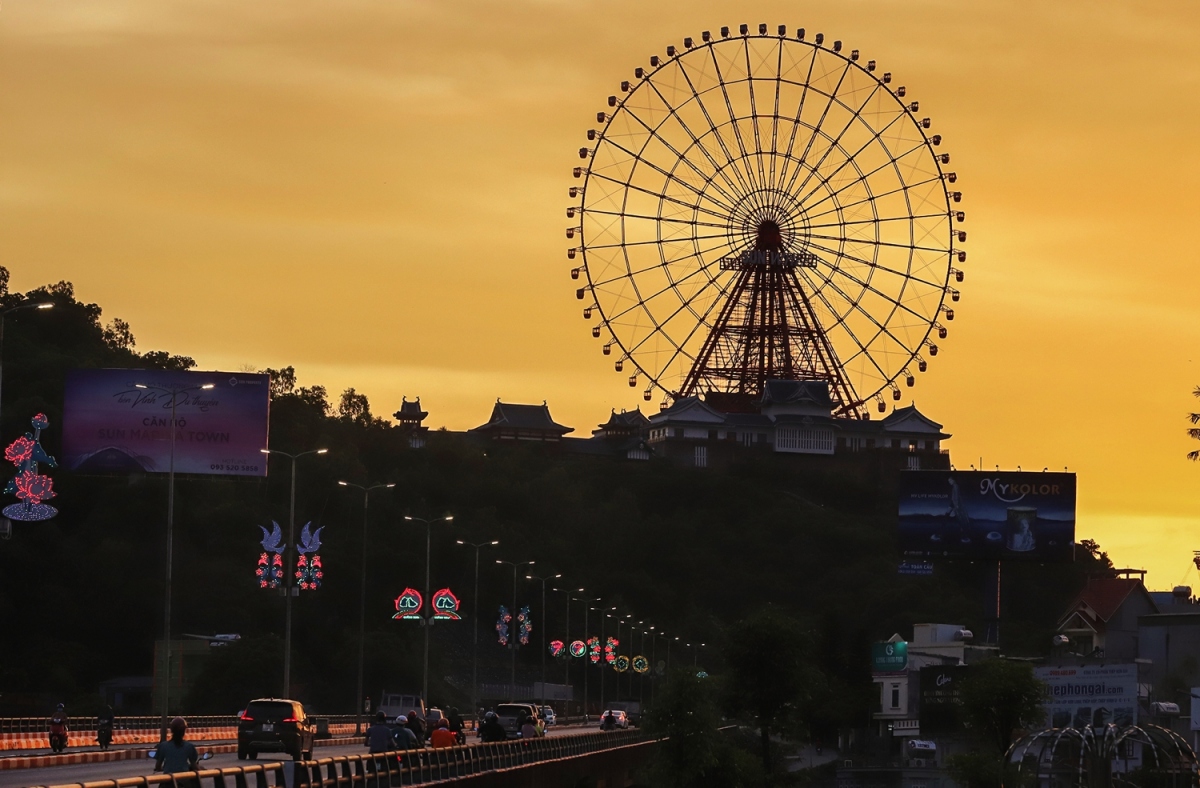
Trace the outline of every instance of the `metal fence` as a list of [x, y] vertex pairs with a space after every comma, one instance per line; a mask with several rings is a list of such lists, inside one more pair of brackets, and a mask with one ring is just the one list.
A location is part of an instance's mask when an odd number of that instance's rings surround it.
[[[260, 764], [171, 775], [162, 774], [89, 782], [56, 788], [144, 788], [167, 785], [177, 788], [267, 788], [289, 784], [294, 788], [392, 788], [483, 774], [489, 772], [592, 755], [654, 744], [652, 740], [636, 729], [491, 743], [482, 743], [446, 748], [430, 748], [327, 758], [312, 761]], [[287, 781], [285, 770], [294, 770], [292, 779]]]
[[345, 788], [350, 785], [368, 788], [387, 788], [456, 778], [554, 760], [581, 756], [649, 742], [648, 737], [639, 730], [622, 730], [492, 743], [481, 743], [448, 748], [409, 750], [384, 753], [334, 757], [296, 764], [295, 785], [317, 788]]
[[[49, 714], [41, 717], [0, 717], [0, 734], [11, 733], [49, 733]], [[120, 716], [115, 718], [114, 730], [158, 730], [161, 724], [162, 716]], [[191, 730], [204, 728], [237, 726], [238, 720], [237, 715], [217, 715], [213, 716], [187, 716], [188, 725]], [[310, 715], [327, 719], [331, 725], [355, 723], [356, 714], [345, 715]], [[96, 717], [92, 716], [79, 715], [70, 718], [71, 727], [87, 726], [94, 729]]]

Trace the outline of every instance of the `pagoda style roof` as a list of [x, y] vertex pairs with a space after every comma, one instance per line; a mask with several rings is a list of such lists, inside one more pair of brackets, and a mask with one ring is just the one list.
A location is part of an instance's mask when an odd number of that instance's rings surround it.
[[400, 410], [393, 414], [396, 419], [403, 422], [420, 421], [427, 417], [428, 413], [422, 410], [419, 396], [414, 402], [410, 402], [404, 397]]
[[573, 428], [559, 424], [551, 418], [547, 403], [536, 405], [505, 403], [498, 400], [495, 404], [490, 418], [488, 422], [475, 428], [470, 432], [505, 433], [517, 432], [527, 434], [537, 433], [559, 437], [571, 432]]
[[614, 408], [607, 423], [597, 425], [603, 430], [621, 430], [640, 429], [649, 425], [650, 421], [645, 415], [641, 413], [640, 407], [631, 412], [623, 410], [618, 414]]
[[822, 381], [766, 380], [762, 400], [763, 407], [775, 404], [809, 404], [827, 409], [832, 409], [832, 402], [829, 395], [828, 382]]

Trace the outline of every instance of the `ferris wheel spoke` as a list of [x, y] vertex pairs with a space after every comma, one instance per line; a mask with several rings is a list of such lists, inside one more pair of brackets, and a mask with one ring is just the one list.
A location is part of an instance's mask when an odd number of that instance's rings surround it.
[[[836, 203], [836, 197], [851, 187], [870, 177], [872, 173], [866, 173], [864, 179], [856, 181], [829, 193], [811, 206], [815, 206], [835, 199], [835, 207], [820, 213], [805, 213], [809, 219], [814, 219], [841, 213], [846, 209], [919, 188], [933, 183], [942, 182], [942, 176], [938, 175], [909, 185], [902, 185], [888, 191], [877, 193], [853, 202], [843, 203]], [[888, 164], [878, 169], [886, 168], [892, 165]]]
[[[831, 302], [824, 292], [823, 288], [814, 283], [804, 273], [804, 278], [810, 289], [836, 319], [835, 326], [841, 329], [860, 350], [842, 361], [847, 363], [860, 356], [867, 358], [880, 374], [884, 380], [890, 380], [892, 376], [882, 369], [878, 362], [869, 352], [868, 345], [863, 343], [845, 318]], [[859, 305], [856, 300], [851, 298], [836, 285], [832, 285], [841, 297], [854, 308], [860, 311], [873, 323], [882, 330], [883, 326]]]
[[[728, 230], [728, 223], [720, 224], [688, 219], [683, 219], [660, 216], [655, 216], [617, 211], [611, 211], [583, 208], [580, 212], [617, 217], [628, 219], [642, 219], [660, 223], [679, 224]], [[677, 239], [668, 239], [672, 241]]]
[[769, 174], [765, 183], [775, 183], [775, 172], [777, 157], [774, 155], [777, 151], [781, 96], [783, 67], [783, 42], [781, 38], [776, 48], [777, 53], [773, 112], [772, 116], [771, 153], [769, 169]]
[[870, 245], [889, 248], [906, 249], [916, 251], [925, 251], [940, 254], [949, 254], [950, 250], [946, 248], [939, 248], [927, 247], [915, 244], [905, 244], [868, 239], [851, 239], [840, 236], [832, 236], [816, 234], [806, 234], [804, 238], [813, 238], [824, 240]]
[[[907, 222], [920, 219], [935, 219], [946, 218], [946, 212], [938, 213], [876, 218], [857, 220], [848, 220], [826, 224], [812, 224], [806, 225], [807, 230], [818, 228], [823, 229], [851, 225], [869, 224], [873, 225], [886, 222], [900, 221]], [[873, 196], [872, 201], [878, 196]], [[858, 239], [846, 239], [856, 241]]]
[[[647, 83], [683, 130], [691, 140], [694, 147], [701, 151], [712, 167], [714, 174], [719, 174], [735, 194], [727, 197], [735, 204], [745, 193], [746, 184], [735, 182], [713, 156], [707, 146], [702, 143], [701, 139], [683, 119], [676, 108], [662, 93], [657, 84], [651, 79]], [[688, 75], [680, 62], [679, 69], [693, 95], [693, 99], [701, 110], [728, 161], [730, 152], [725, 149], [715, 125]]]
[[[735, 158], [721, 134], [718, 126], [704, 101], [701, 93], [682, 59], [676, 61], [680, 72], [692, 93], [693, 98], [709, 126], [711, 131], [727, 162], [732, 162]], [[741, 185], [740, 192], [744, 196], [754, 191], [753, 184], [745, 181], [740, 177], [743, 173], [736, 167], [732, 167], [733, 174]], [[727, 167], [721, 167], [721, 171], [731, 169]]]
[[[585, 247], [588, 251], [595, 250], [622, 248], [651, 245], [658, 245], [664, 242], [657, 239], [652, 240], [621, 242], [622, 243], [594, 245]], [[727, 232], [715, 235], [695, 235], [680, 239], [671, 239], [673, 243], [676, 240], [681, 242], [685, 241], [704, 240], [718, 238], [728, 238]]]
[[719, 205], [723, 205], [692, 184], [674, 175], [661, 167], [656, 163], [644, 158], [637, 152], [623, 146], [609, 138], [604, 138], [607, 144], [621, 151], [631, 158], [663, 176], [667, 181], [674, 181], [692, 192], [698, 197], [707, 199]]
[[[723, 203], [713, 200], [724, 207], [729, 208], [738, 201], [740, 194], [727, 194], [725, 189], [714, 183], [714, 176], [721, 172], [715, 161], [710, 160], [714, 168], [713, 174], [706, 173], [696, 166], [684, 152], [678, 150], [670, 140], [658, 131], [662, 124], [657, 127], [653, 127], [633, 111], [623, 105], [622, 109], [631, 117], [635, 119], [649, 134], [652, 139], [656, 139], [676, 157], [676, 165], [682, 162], [707, 184], [712, 184], [729, 203]], [[685, 127], [686, 132], [695, 144], [699, 144], [699, 140]], [[727, 175], [722, 177], [728, 182]]]
[[[915, 281], [937, 290], [943, 290], [946, 285], [929, 281], [909, 272], [894, 269], [877, 261], [870, 260], [817, 244], [810, 244], [810, 248], [818, 250], [837, 257], [847, 259], [873, 269], [881, 271], [906, 279]], [[824, 260], [818, 254], [818, 260], [828, 265], [831, 269], [838, 270], [838, 268]]]
[[[635, 185], [626, 181], [621, 181], [600, 173], [590, 172], [589, 178], [593, 177], [620, 186], [624, 189], [635, 191], [673, 204], [691, 211], [704, 213], [728, 222], [728, 214], [724, 214], [708, 208], [701, 207], [698, 203], [694, 204], [675, 198], [666, 195], [647, 188]], [[582, 210], [588, 211], [586, 205]]]
[[[828, 95], [828, 100], [817, 122], [812, 125], [812, 131], [809, 136], [803, 152], [799, 157], [799, 161], [805, 161], [818, 134], [832, 108], [835, 99], [851, 67], [851, 61], [847, 60], [845, 65], [836, 85]], [[791, 184], [793, 184], [801, 169], [797, 166], [788, 182], [788, 186], [782, 190], [789, 193]], [[788, 153], [789, 159], [793, 154], [793, 150], [789, 148]]]
[[[865, 290], [885, 300], [923, 322], [928, 323], [932, 322], [932, 318], [915, 311], [901, 300], [880, 290], [868, 281], [858, 277], [842, 268], [823, 261], [832, 272], [844, 277]], [[833, 275], [824, 279], [829, 285], [842, 292], [834, 280]], [[880, 328], [886, 331], [886, 326], [880, 323]], [[855, 301], [855, 306], [865, 312]], [[873, 322], [879, 322], [872, 317]]]
[[[903, 116], [898, 114], [886, 125], [877, 130], [852, 154], [840, 145], [840, 137], [830, 147], [827, 154], [836, 148], [843, 153], [845, 160], [835, 169], [823, 178], [809, 191], [799, 198], [802, 203], [825, 186], [844, 169], [861, 156], [873, 145], [879, 145], [884, 151], [888, 160], [865, 175], [860, 171], [860, 178], [847, 184], [846, 188], [857, 182], [861, 182], [877, 173], [894, 166], [896, 162], [902, 159], [924, 146], [924, 142], [896, 157], [882, 141], [883, 137]], [[795, 192], [802, 192], [816, 172], [815, 166], [800, 185], [796, 187]]]
[[808, 96], [813, 73], [817, 60], [817, 50], [813, 49], [809, 58], [808, 70], [803, 82], [800, 99], [793, 120], [787, 148], [787, 152], [784, 156], [779, 178], [783, 179], [788, 170], [788, 165], [793, 162], [792, 153], [796, 139], [798, 129], [801, 128], [801, 120]]
[[[876, 82], [867, 96], [857, 109], [852, 110], [845, 102], [838, 100], [838, 104], [851, 114], [846, 124], [830, 142], [825, 151], [817, 162], [809, 168], [808, 173], [800, 184], [793, 189], [790, 182], [786, 190], [790, 192], [802, 192], [807, 184], [817, 172], [834, 150], [844, 151], [840, 142], [848, 130], [854, 126], [856, 122], [862, 122], [861, 114], [872, 100], [878, 93], [882, 83]], [[827, 180], [835, 175], [853, 158], [847, 157], [846, 161], [824, 179]], [[877, 140], [884, 130], [880, 130], [873, 136]]]
[[[664, 368], [669, 367], [681, 353], [690, 358], [695, 358], [684, 350], [702, 327], [707, 328], [709, 319], [713, 312], [722, 302], [722, 296], [728, 296], [728, 289], [713, 279], [713, 285], [717, 287], [720, 292], [713, 299], [703, 314], [698, 314], [695, 323], [683, 340], [678, 342], [667, 337], [676, 350], [664, 365]], [[690, 304], [705, 291], [701, 290], [685, 301], [670, 315], [662, 323], [663, 327], [686, 309], [690, 308]], [[636, 352], [650, 337], [648, 336], [639, 341], [637, 345], [629, 349], [629, 353]]]
[[[593, 287], [602, 287], [623, 280], [632, 280], [636, 282], [638, 277], [651, 272], [664, 269], [669, 271], [671, 267], [682, 268], [684, 263], [693, 258], [701, 258], [701, 255], [721, 249], [726, 244], [722, 243], [709, 247], [695, 250], [683, 256], [670, 259], [662, 259], [635, 269], [626, 261], [625, 269], [622, 273], [603, 280], [597, 280], [592, 282]], [[702, 262], [700, 267], [705, 267], [710, 264]], [[681, 243], [685, 243], [691, 239], [682, 239]]]
[[[898, 156], [894, 156], [888, 150], [888, 160], [871, 170], [864, 173], [854, 165], [860, 177], [851, 181], [812, 204], [810, 208], [823, 203], [844, 191], [857, 185], [869, 183], [871, 178], [883, 171], [897, 169], [897, 164], [910, 155], [926, 147], [926, 142], [920, 142]], [[823, 186], [827, 188], [828, 182], [838, 174], [849, 164], [869, 148], [872, 142], [880, 142], [880, 137], [876, 136], [853, 154], [847, 156], [847, 161], [836, 170], [817, 184], [807, 193], [800, 198], [802, 204], [809, 198], [819, 192]], [[898, 190], [888, 193], [895, 193], [938, 180], [941, 176], [909, 186], [905, 186]], [[905, 183], [903, 178], [897, 178], [901, 183]]]
[[[753, 75], [754, 69], [751, 63], [750, 50], [749, 45], [750, 39], [748, 36], [743, 38], [743, 47], [745, 58], [748, 91], [749, 97], [751, 123], [754, 135], [754, 147], [756, 152], [763, 151], [759, 125], [757, 121], [758, 114]], [[767, 183], [765, 170], [763, 169], [761, 156], [755, 156], [760, 183]]]
[[[710, 58], [716, 73], [716, 77], [732, 127], [733, 133], [743, 160], [747, 159], [748, 153], [741, 132], [729, 93], [728, 88], [719, 63], [717, 59], [714, 47], [708, 47]], [[758, 191], [759, 185], [754, 182], [752, 170], [747, 169], [745, 173], [749, 179], [752, 193]]]

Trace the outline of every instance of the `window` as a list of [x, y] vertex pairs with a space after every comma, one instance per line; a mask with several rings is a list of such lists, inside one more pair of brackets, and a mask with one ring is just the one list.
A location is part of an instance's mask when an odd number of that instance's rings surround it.
[[753, 433], [742, 433], [740, 436], [740, 440], [743, 445], [749, 447], [754, 441], [755, 437]]
[[907, 469], [911, 471], [921, 470], [921, 464], [920, 457], [915, 455], [907, 457]]
[[900, 684], [891, 684], [890, 689], [891, 690], [890, 695], [890, 708], [895, 710], [900, 708]]
[[738, 433], [734, 431], [728, 431], [726, 434], [727, 439], [731, 441], [736, 441], [738, 437]]
[[703, 446], [696, 446], [694, 449], [694, 465], [698, 468], [707, 468], [707, 447]]
[[708, 433], [708, 439], [714, 441], [718, 439], [718, 431], [714, 429], [710, 429]]
[[684, 429], [678, 427], [674, 429], [674, 437], [678, 438], [682, 438], [684, 435]]
[[900, 439], [896, 438], [898, 439], [892, 439], [891, 444], [892, 448], [900, 448]]

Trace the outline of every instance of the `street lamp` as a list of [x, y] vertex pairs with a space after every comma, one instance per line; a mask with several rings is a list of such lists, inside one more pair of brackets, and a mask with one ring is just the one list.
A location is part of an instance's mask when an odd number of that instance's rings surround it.
[[430, 587], [430, 549], [432, 524], [439, 522], [450, 522], [454, 520], [452, 514], [431, 520], [423, 518], [408, 516], [403, 517], [405, 521], [425, 523], [427, 530], [425, 571], [424, 603], [428, 611], [421, 621], [425, 630], [424, 641], [423, 682], [422, 701], [429, 704], [428, 687], [429, 640], [430, 628], [433, 622], [433, 612], [428, 610], [432, 603]]
[[[496, 559], [496, 564], [508, 565], [513, 567], [513, 589], [512, 620], [515, 624], [517, 617], [517, 578], [519, 567], [524, 566], [533, 566], [535, 561], [521, 562], [510, 562]], [[509, 647], [512, 651], [510, 687], [510, 702], [515, 701], [515, 681], [516, 651], [518, 643], [517, 633], [510, 626], [509, 637]]]
[[[559, 573], [546, 577], [542, 577], [531, 575], [526, 575], [526, 580], [537, 580], [541, 582], [542, 590], [542, 604], [541, 608], [542, 622], [542, 628], [548, 638], [548, 629], [547, 625], [548, 617], [545, 600], [546, 584], [546, 579], [559, 579], [562, 575]], [[545, 707], [546, 693], [545, 659], [548, 646], [548, 640], [545, 648], [541, 648], [541, 690], [541, 705]]]
[[462, 540], [456, 540], [457, 545], [473, 547], [475, 551], [474, 598], [474, 604], [472, 612], [473, 624], [473, 660], [472, 683], [472, 713], [477, 714], [479, 703], [477, 684], [478, 640], [478, 624], [480, 616], [478, 599], [479, 581], [479, 549], [484, 546], [495, 546], [499, 545], [499, 540], [493, 540], [489, 542], [473, 543]]
[[[577, 598], [571, 597], [570, 600], [584, 602], [584, 626], [583, 641], [586, 643], [589, 638], [588, 629], [588, 614], [590, 610], [598, 610], [598, 608], [591, 608], [589, 603], [596, 602], [600, 602], [602, 598]], [[585, 722], [587, 722], [589, 697], [588, 692], [588, 672], [587, 668], [590, 661], [590, 655], [585, 653], [584, 672], [583, 710]], [[603, 645], [601, 641], [601, 649]]]
[[[571, 597], [570, 594], [574, 592], [583, 592], [585, 588], [573, 589], [561, 589], [552, 587], [550, 591], [565, 593], [566, 601], [564, 632], [564, 642], [568, 650], [568, 657], [569, 657], [570, 633], [570, 626], [569, 617]], [[564, 685], [570, 685], [570, 678], [569, 674], [570, 662], [569, 658], [564, 661], [565, 670], [564, 673]]]
[[164, 649], [165, 661], [160, 738], [166, 740], [167, 721], [169, 704], [170, 682], [171, 650], [170, 646], [173, 573], [173, 518], [174, 506], [175, 450], [177, 431], [176, 413], [178, 397], [184, 392], [197, 389], [206, 390], [214, 388], [214, 384], [208, 383], [189, 386], [161, 386], [153, 384], [135, 383], [133, 387], [144, 390], [154, 390], [170, 395], [171, 414], [170, 423], [170, 440], [166, 553], [164, 615]]
[[290, 686], [292, 627], [292, 606], [293, 584], [292, 560], [288, 551], [294, 550], [295, 501], [296, 483], [296, 461], [301, 457], [309, 455], [325, 455], [329, 449], [315, 449], [294, 454], [265, 448], [259, 451], [265, 455], [277, 454], [291, 459], [291, 473], [288, 540], [284, 552], [284, 563], [286, 580], [285, 651], [283, 684], [284, 690], [283, 698], [291, 698]]
[[367, 543], [368, 508], [369, 492], [378, 489], [389, 489], [395, 487], [395, 483], [366, 486], [350, 483], [343, 481], [338, 481], [338, 485], [357, 489], [363, 491], [364, 512], [361, 569], [359, 642], [358, 648], [357, 696], [355, 704], [356, 723], [356, 735], [360, 735], [362, 731], [364, 664], [365, 620]]
[[34, 309], [41, 310], [53, 308], [54, 302], [37, 302], [35, 303], [24, 303], [1, 310], [0, 311], [0, 387], [2, 387], [2, 376], [3, 372], [2, 357], [4, 330], [4, 319], [7, 314], [24, 309]]
[[705, 647], [706, 644], [702, 643], [695, 644], [687, 643], [686, 646], [693, 648], [693, 667], [696, 667], [698, 664], [698, 648]]

